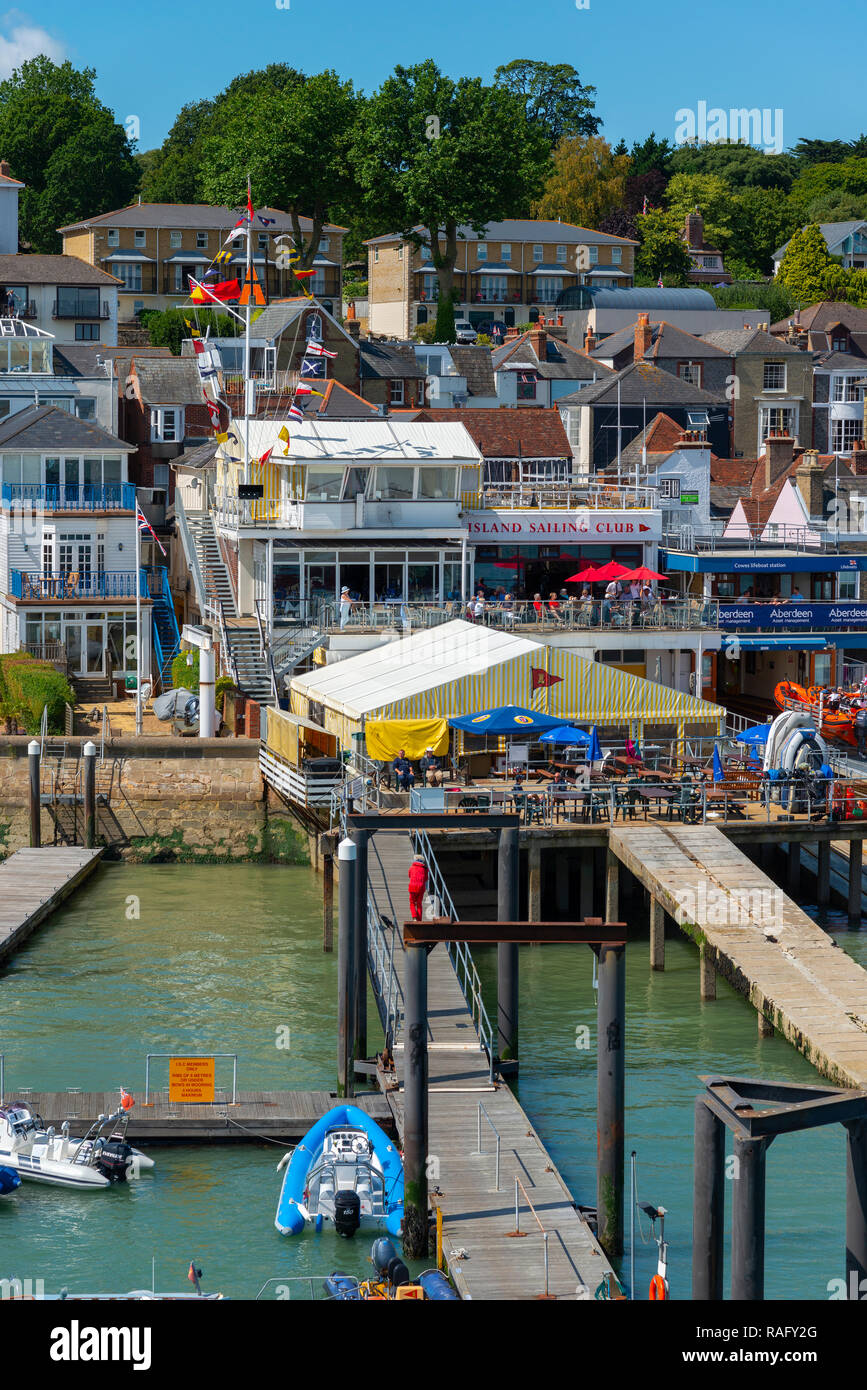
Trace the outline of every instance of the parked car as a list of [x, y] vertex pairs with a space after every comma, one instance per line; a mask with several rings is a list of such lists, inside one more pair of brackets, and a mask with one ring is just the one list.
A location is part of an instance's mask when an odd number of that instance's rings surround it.
[[456, 343], [466, 345], [475, 344], [478, 337], [478, 333], [471, 323], [467, 320], [455, 320]]

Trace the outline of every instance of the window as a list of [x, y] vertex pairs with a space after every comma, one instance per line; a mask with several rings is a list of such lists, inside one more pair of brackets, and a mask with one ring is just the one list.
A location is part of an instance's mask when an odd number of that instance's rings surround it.
[[763, 391], [782, 391], [786, 389], [786, 363], [779, 361], [765, 361], [763, 368]]
[[207, 231], [196, 231], [196, 248], [200, 250], [206, 250], [208, 247], [208, 235]]
[[680, 498], [680, 479], [673, 477], [659, 478], [659, 494], [661, 499], [676, 500]]
[[687, 362], [685, 363], [678, 363], [677, 374], [682, 380], [692, 385], [700, 388], [702, 384], [702, 363]]
[[597, 265], [599, 258], [599, 250], [598, 245], [589, 245], [587, 249], [589, 254], [589, 261], [590, 265]]
[[176, 443], [183, 439], [183, 410], [179, 407], [152, 407], [151, 412], [151, 442]]
[[537, 392], [537, 377], [533, 372], [518, 372], [517, 389], [517, 400], [535, 400]]
[[95, 288], [79, 288], [67, 286], [57, 286], [56, 315], [61, 318], [82, 317], [98, 317], [100, 313], [100, 297], [99, 290]]
[[379, 258], [379, 248], [375, 246], [374, 251], [374, 262], [378, 264]]
[[417, 495], [419, 500], [451, 500], [455, 499], [458, 469], [443, 467], [421, 467], [418, 471], [418, 484]]
[[417, 324], [428, 323], [428, 311], [426, 307], [422, 306], [417, 309], [416, 318]]
[[706, 255], [701, 257], [702, 266], [706, 269], [721, 269], [721, 262], [719, 256]]
[[422, 276], [421, 295], [422, 299], [437, 301], [439, 286], [438, 278], [435, 274], [426, 274]]
[[108, 229], [107, 234], [107, 244], [111, 247], [119, 247], [119, 229]]
[[140, 263], [121, 262], [113, 265], [111, 273], [118, 277], [123, 283], [123, 291], [142, 293], [142, 268]]
[[618, 247], [611, 247], [610, 251], [611, 263], [619, 267], [622, 263], [622, 248]]
[[142, 229], [136, 229], [134, 232], [134, 243], [137, 248], [145, 247], [146, 242], [146, 232]]
[[321, 342], [323, 339], [323, 327], [322, 320], [319, 314], [314, 313], [308, 315], [306, 323], [306, 333], [307, 341]]
[[306, 499], [312, 501], [339, 501], [344, 478], [344, 471], [342, 467], [316, 466], [307, 467], [307, 482]]
[[843, 332], [832, 337], [832, 350], [836, 352], [848, 352], [848, 335]]
[[404, 401], [404, 381], [401, 379], [391, 379], [389, 385], [389, 401], [391, 405], [402, 405]]
[[401, 261], [403, 260], [403, 256], [404, 248], [402, 244], [398, 246], [398, 260]]
[[556, 250], [556, 261], [560, 264], [566, 264], [567, 260], [567, 245], [557, 245]]
[[411, 500], [413, 496], [415, 470], [411, 467], [390, 466], [376, 468], [375, 473], [374, 489], [375, 495], [383, 500]]
[[93, 398], [81, 398], [76, 402], [75, 409], [75, 413], [79, 419], [91, 421], [96, 421], [96, 400]]
[[319, 253], [328, 253], [330, 246], [330, 241], [328, 237], [323, 237], [319, 239], [318, 248]]
[[171, 248], [177, 249], [182, 247], [182, 232], [178, 230], [172, 230], [170, 233], [170, 244]]
[[432, 251], [430, 246], [424, 243], [420, 248], [420, 257], [423, 262], [427, 262], [432, 261]]
[[563, 278], [558, 276], [539, 276], [538, 281], [537, 296], [540, 303], [547, 304], [553, 304], [563, 289]]
[[75, 341], [98, 341], [100, 338], [100, 325], [97, 323], [75, 323]]
[[834, 375], [832, 379], [832, 401], [837, 402], [858, 403], [862, 398], [863, 389], [855, 384], [858, 378], [840, 375]]
[[264, 233], [259, 233], [257, 238], [258, 246], [261, 251], [267, 251], [270, 239], [268, 232]]
[[501, 302], [505, 300], [507, 295], [507, 277], [503, 275], [488, 275], [480, 276], [480, 287], [475, 298], [483, 302]]
[[836, 453], [850, 453], [860, 439], [863, 431], [863, 421], [856, 419], [832, 420], [832, 451]]
[[500, 259], [505, 263], [511, 262], [511, 244], [507, 243], [501, 243], [501, 252]]
[[542, 263], [544, 259], [544, 248], [542, 244], [533, 244], [532, 257], [534, 262], [538, 263]]
[[477, 260], [482, 263], [488, 259], [487, 252], [488, 249], [485, 243], [481, 242], [477, 244]]
[[773, 431], [781, 432], [794, 438], [797, 434], [797, 410], [792, 407], [760, 407], [759, 427], [760, 431], [759, 444], [761, 449], [769, 433]]

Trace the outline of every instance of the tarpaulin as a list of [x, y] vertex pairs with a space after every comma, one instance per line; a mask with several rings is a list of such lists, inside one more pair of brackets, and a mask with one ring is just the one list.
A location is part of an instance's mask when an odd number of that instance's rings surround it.
[[409, 759], [421, 757], [429, 746], [439, 757], [447, 754], [449, 749], [449, 730], [447, 721], [443, 719], [394, 719], [369, 721], [364, 725], [368, 757], [378, 761], [392, 760], [402, 748]]

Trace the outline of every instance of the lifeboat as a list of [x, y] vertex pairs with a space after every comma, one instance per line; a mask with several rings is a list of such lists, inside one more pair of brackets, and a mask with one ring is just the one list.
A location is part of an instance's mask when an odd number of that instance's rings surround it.
[[830, 710], [821, 699], [826, 692], [824, 687], [814, 686], [807, 689], [792, 681], [780, 681], [774, 690], [774, 701], [780, 709], [798, 711], [809, 715], [822, 737], [852, 746], [856, 746], [855, 720], [858, 710], [848, 702], [861, 695], [858, 691], [845, 692], [841, 697], [841, 706]]

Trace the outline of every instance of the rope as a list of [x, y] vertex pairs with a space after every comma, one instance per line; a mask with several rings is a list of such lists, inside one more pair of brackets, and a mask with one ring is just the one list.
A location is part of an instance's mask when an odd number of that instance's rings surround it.
[[267, 1136], [262, 1135], [250, 1129], [227, 1115], [226, 1117], [227, 1123], [259, 1139], [263, 1142], [272, 1144], [281, 1147], [285, 1152], [287, 1148], [285, 1141], [275, 1140]]

